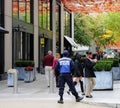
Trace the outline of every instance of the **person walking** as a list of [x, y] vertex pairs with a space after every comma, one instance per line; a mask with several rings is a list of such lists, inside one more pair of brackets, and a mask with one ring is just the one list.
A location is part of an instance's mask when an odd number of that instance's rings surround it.
[[49, 50], [48, 53], [44, 58], [43, 62], [43, 66], [45, 69], [45, 74], [47, 82], [47, 86], [50, 87], [50, 77], [52, 73], [53, 75], [52, 71], [52, 67], [54, 56], [52, 55], [52, 51]]
[[[82, 58], [80, 54], [77, 54], [75, 57], [74, 61], [75, 65], [74, 73], [73, 78], [74, 85], [77, 85], [77, 83], [80, 83], [80, 87], [81, 89], [82, 95], [85, 95], [84, 90], [82, 76], [83, 78], [83, 71]], [[70, 88], [69, 91], [66, 92], [69, 94], [70, 94]]]
[[96, 75], [95, 76], [94, 69], [93, 68], [96, 63], [92, 60], [92, 53], [91, 52], [87, 52], [87, 56], [85, 60], [85, 70], [86, 84], [86, 93], [85, 91], [86, 98], [92, 98], [93, 96], [91, 94], [96, 83], [95, 79]]
[[53, 61], [52, 69], [55, 76], [56, 82], [56, 87], [59, 87], [59, 82], [58, 81], [59, 77], [59, 73], [55, 73], [55, 72], [54, 68], [55, 70], [55, 66], [57, 62], [60, 58], [60, 54], [58, 53], [57, 52]]
[[58, 100], [58, 104], [59, 103], [63, 104], [64, 103], [63, 98], [65, 84], [66, 82], [69, 87], [73, 95], [75, 96], [76, 102], [78, 102], [84, 98], [82, 97], [80, 97], [77, 92], [74, 85], [72, 78], [72, 75], [74, 71], [74, 63], [71, 58], [68, 57], [69, 54], [67, 50], [64, 50], [63, 55], [64, 56], [60, 59], [58, 61], [55, 68], [55, 72], [58, 73], [59, 73], [59, 93], [60, 99]]

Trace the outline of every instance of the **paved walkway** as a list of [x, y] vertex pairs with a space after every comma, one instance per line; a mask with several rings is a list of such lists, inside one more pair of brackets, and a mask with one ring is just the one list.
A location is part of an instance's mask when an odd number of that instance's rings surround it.
[[[36, 106], [34, 108], [41, 107], [38, 105], [42, 105], [46, 107], [43, 108], [54, 107], [56, 107], [57, 108], [62, 105], [57, 104], [57, 100], [59, 99], [58, 92], [58, 88], [54, 87], [54, 93], [53, 91], [52, 93], [50, 88], [47, 88], [46, 80], [45, 79], [45, 75], [43, 74], [37, 74], [36, 80], [35, 81], [30, 83], [26, 83], [23, 81], [18, 81], [18, 93], [14, 93], [13, 91], [13, 87], [8, 87], [7, 84], [7, 80], [1, 81], [0, 82], [0, 108], [9, 108], [9, 104], [12, 108], [19, 108], [19, 104], [22, 107], [23, 104], [21, 103], [27, 103], [25, 104], [31, 107], [28, 108], [33, 108], [32, 106]], [[80, 103], [76, 103], [74, 98], [72, 95], [68, 95], [66, 91], [68, 90], [67, 84], [66, 86], [64, 96], [64, 105], [61, 107], [64, 108], [69, 107], [71, 108], [74, 103], [75, 107], [76, 108], [78, 108], [81, 104], [82, 106], [82, 108], [87, 108], [91, 106], [93, 107], [91, 108], [99, 108], [103, 107], [105, 108], [109, 107], [114, 108], [120, 108], [120, 81], [114, 81], [114, 90], [106, 91], [93, 91], [93, 95], [94, 97], [90, 99], [84, 97], [84, 98]], [[80, 89], [78, 84], [76, 87], [79, 93], [80, 94], [81, 94]], [[11, 104], [14, 103], [15, 103], [15, 106]], [[18, 105], [18, 107], [14, 107], [17, 105]], [[7, 104], [4, 103], [8, 102], [7, 103]], [[47, 105], [46, 103], [47, 101]], [[40, 103], [42, 104], [39, 104]], [[52, 104], [53, 103], [55, 104]]]

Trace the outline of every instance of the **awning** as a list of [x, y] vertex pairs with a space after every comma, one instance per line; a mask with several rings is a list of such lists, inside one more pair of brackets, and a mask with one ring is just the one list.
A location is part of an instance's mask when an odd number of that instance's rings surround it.
[[77, 43], [71, 38], [67, 36], [64, 36], [67, 41], [72, 45], [70, 46], [77, 47], [78, 47]]
[[83, 51], [88, 51], [89, 50], [89, 46], [85, 46], [78, 44], [78, 47], [76, 48], [71, 49], [76, 52]]
[[9, 33], [9, 31], [4, 28], [0, 26], [0, 33]]

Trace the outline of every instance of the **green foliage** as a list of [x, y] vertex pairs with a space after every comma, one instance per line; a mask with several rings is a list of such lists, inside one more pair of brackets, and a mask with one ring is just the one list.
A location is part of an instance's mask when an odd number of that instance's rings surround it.
[[120, 64], [120, 58], [118, 58], [119, 62]]
[[15, 62], [15, 66], [17, 67], [21, 67], [32, 66], [34, 67], [35, 64], [34, 61], [28, 60], [19, 60]]
[[[94, 40], [96, 44], [99, 48], [103, 48], [109, 45], [110, 44], [116, 44], [114, 43], [118, 40], [120, 40], [120, 31], [119, 33], [120, 27], [120, 13], [111, 13], [99, 14], [85, 15], [80, 13], [76, 13], [75, 16], [75, 30], [74, 35], [75, 33], [75, 39], [77, 43], [84, 45], [89, 45], [90, 47], [91, 40]], [[106, 38], [101, 38], [101, 36], [105, 35], [109, 35], [107, 34], [106, 34], [106, 30], [110, 30], [112, 33], [113, 34], [108, 34], [110, 35]]]
[[116, 41], [120, 40], [120, 31], [119, 33], [120, 27], [120, 13], [118, 12], [111, 12], [113, 13], [108, 13], [104, 15], [104, 24], [105, 28], [110, 30], [113, 31], [114, 35], [114, 40]]
[[89, 27], [90, 27], [89, 24], [89, 19], [88, 21], [89, 17], [88, 19], [87, 16], [77, 13], [75, 15], [74, 29], [74, 33], [76, 42], [82, 45], [90, 46], [91, 38]]
[[119, 59], [117, 58], [106, 58], [102, 60], [105, 61], [112, 61], [113, 62], [112, 67], [118, 67], [119, 65]]
[[104, 69], [104, 65], [101, 63], [96, 63], [95, 67], [94, 65], [94, 70], [97, 71], [103, 71]]
[[101, 60], [99, 61], [98, 61], [94, 67], [94, 70], [97, 71], [104, 71], [102, 70], [106, 71], [110, 71], [112, 68], [113, 62], [111, 61], [107, 61]]

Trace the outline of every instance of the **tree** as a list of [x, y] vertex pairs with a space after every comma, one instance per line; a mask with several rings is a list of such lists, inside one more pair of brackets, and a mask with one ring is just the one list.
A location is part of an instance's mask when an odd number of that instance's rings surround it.
[[104, 22], [105, 28], [111, 30], [113, 32], [114, 36], [113, 39], [114, 37], [114, 43], [119, 40], [120, 40], [120, 13], [118, 12], [113, 12], [111, 13], [107, 13], [105, 16]]
[[75, 38], [78, 43], [85, 45], [90, 45], [91, 40], [95, 40], [94, 41], [99, 49], [103, 49], [104, 48], [110, 44], [115, 44], [116, 41], [120, 40], [120, 31], [119, 33], [120, 27], [120, 13], [112, 13], [96, 14], [89, 14], [89, 15], [77, 13], [76, 15], [75, 13]]
[[89, 32], [89, 26], [87, 26], [88, 24], [88, 20], [87, 20], [85, 15], [79, 13], [75, 13], [75, 16], [74, 29], [75, 27], [74, 31], [75, 29], [74, 34], [76, 42], [82, 45], [85, 45], [90, 46], [90, 40], [91, 40]]

